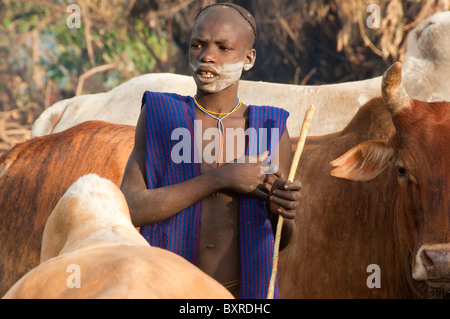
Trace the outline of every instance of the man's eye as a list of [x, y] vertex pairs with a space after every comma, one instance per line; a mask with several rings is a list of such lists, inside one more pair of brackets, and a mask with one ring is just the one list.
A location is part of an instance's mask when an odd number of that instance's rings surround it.
[[222, 46], [221, 45], [220, 49], [226, 51], [232, 50], [230, 47]]
[[199, 48], [202, 46], [200, 44], [194, 43], [192, 45], [191, 43], [191, 48]]

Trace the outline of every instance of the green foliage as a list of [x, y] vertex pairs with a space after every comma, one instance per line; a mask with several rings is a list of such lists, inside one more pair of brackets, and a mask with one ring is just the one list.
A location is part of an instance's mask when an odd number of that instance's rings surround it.
[[[158, 59], [166, 58], [167, 45], [165, 40], [160, 40], [145, 24], [142, 19], [134, 21], [123, 15], [123, 8], [127, 3], [119, 0], [111, 0], [102, 2], [92, 1], [80, 11], [81, 21], [80, 28], [68, 28], [67, 20], [73, 18], [73, 13], [67, 11], [67, 7], [71, 2], [67, 1], [47, 2], [17, 1], [3, 1], [0, 16], [0, 30], [10, 35], [9, 39], [0, 38], [0, 43], [10, 41], [7, 45], [2, 46], [2, 59], [16, 68], [19, 74], [25, 78], [29, 72], [29, 65], [33, 58], [31, 34], [33, 30], [39, 30], [39, 66], [47, 73], [43, 81], [50, 80], [60, 84], [62, 90], [74, 92], [80, 75], [94, 67], [118, 61], [117, 67], [102, 73], [104, 84], [104, 89], [108, 89], [132, 77], [142, 73], [152, 72], [156, 66], [156, 60], [139, 38], [139, 33], [156, 54]], [[18, 59], [24, 59], [28, 61], [20, 67]], [[89, 32], [86, 33], [86, 22], [90, 22]], [[93, 55], [89, 55], [88, 47], [90, 43]], [[16, 55], [20, 51], [24, 52], [25, 57]], [[129, 32], [130, 28], [135, 28], [136, 32]]]

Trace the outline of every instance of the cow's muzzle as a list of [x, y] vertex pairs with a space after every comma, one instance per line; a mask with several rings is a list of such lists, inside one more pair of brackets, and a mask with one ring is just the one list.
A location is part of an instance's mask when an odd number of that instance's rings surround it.
[[413, 279], [420, 281], [426, 281], [428, 285], [437, 288], [442, 288], [448, 291], [450, 288], [450, 242], [445, 244], [440, 244], [422, 245], [418, 251], [413, 262], [412, 275]]

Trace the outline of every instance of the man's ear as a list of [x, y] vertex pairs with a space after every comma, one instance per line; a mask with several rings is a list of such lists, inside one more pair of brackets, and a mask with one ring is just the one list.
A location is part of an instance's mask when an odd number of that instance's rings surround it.
[[253, 66], [255, 62], [256, 58], [256, 50], [254, 49], [252, 49], [247, 53], [245, 62], [243, 67], [245, 71], [246, 71], [250, 70]]
[[368, 181], [378, 176], [386, 167], [393, 158], [395, 153], [390, 144], [384, 141], [366, 141], [354, 147], [338, 158], [331, 162], [332, 167], [338, 167], [332, 171], [330, 175], [337, 177], [357, 181]]

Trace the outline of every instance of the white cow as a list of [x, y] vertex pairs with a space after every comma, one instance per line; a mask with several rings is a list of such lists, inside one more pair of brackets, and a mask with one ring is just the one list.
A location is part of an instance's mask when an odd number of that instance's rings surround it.
[[407, 54], [403, 68], [402, 75], [404, 85], [407, 90], [409, 95], [416, 99], [429, 102], [436, 101], [450, 101], [450, 11], [438, 13], [420, 23], [410, 34], [408, 40]]
[[[318, 107], [309, 132], [313, 135], [320, 135], [336, 131], [344, 127], [360, 106], [372, 98], [380, 94], [380, 77], [368, 80], [329, 85], [315, 86], [304, 86], [240, 80], [239, 97], [243, 103], [257, 105], [268, 105], [282, 107], [290, 112], [287, 126], [291, 136], [298, 136], [304, 115], [308, 106], [313, 103]], [[58, 102], [43, 112], [32, 126], [32, 136], [39, 136], [62, 131], [82, 122], [95, 119], [120, 124], [136, 125], [140, 110], [142, 96], [146, 90], [175, 93], [192, 96], [196, 91], [195, 83], [192, 77], [183, 75], [164, 73], [152, 73], [136, 77], [105, 93], [101, 93], [78, 96]]]
[[94, 174], [88, 174], [78, 179], [61, 198], [48, 219], [44, 230], [41, 253], [41, 263], [26, 274], [14, 285], [9, 290], [3, 298], [128, 298], [234, 298], [231, 294], [219, 283], [183, 258], [166, 250], [150, 246], [132, 225], [127, 204], [123, 195], [115, 184]]
[[[311, 104], [316, 105], [316, 112], [309, 130], [309, 135], [322, 135], [342, 130], [360, 107], [374, 97], [380, 96], [381, 77], [376, 77], [371, 79], [335, 84], [305, 86], [251, 81], [240, 81], [239, 94], [242, 101], [247, 104], [276, 106], [284, 108], [291, 113], [286, 126], [291, 136], [298, 136], [306, 109]], [[58, 102], [43, 112], [33, 125], [31, 135], [40, 136], [55, 132], [59, 132], [87, 120], [101, 120], [121, 124], [135, 125], [140, 111], [141, 99], [145, 90], [176, 93], [184, 95], [195, 95], [196, 87], [192, 77], [166, 73], [164, 74], [148, 74], [136, 77], [105, 93], [78, 96]], [[450, 100], [449, 72], [450, 12], [443, 12], [425, 20], [410, 33], [407, 57], [403, 70], [405, 87], [411, 97], [427, 101], [440, 100]]]

